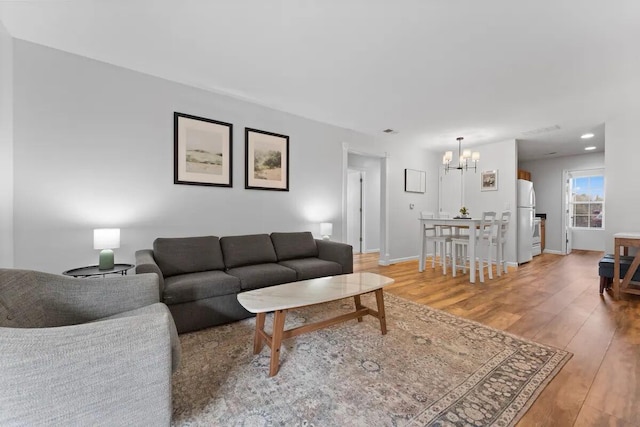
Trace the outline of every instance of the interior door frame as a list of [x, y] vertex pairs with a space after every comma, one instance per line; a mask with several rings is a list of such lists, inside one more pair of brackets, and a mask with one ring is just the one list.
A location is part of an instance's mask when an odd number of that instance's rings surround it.
[[[462, 173], [457, 170], [453, 170], [449, 172], [445, 172], [445, 168], [439, 165], [438, 172], [438, 213], [443, 213], [443, 199], [442, 197], [444, 192], [443, 189], [444, 183], [443, 181], [446, 175], [450, 174], [459, 173], [459, 177], [460, 183], [459, 187], [460, 193], [460, 200], [459, 207], [465, 206], [464, 199], [465, 201], [465, 181]], [[448, 213], [453, 216], [458, 214], [458, 208], [453, 208], [446, 211]]]
[[[570, 209], [569, 202], [571, 191], [571, 179], [587, 176], [600, 175], [605, 176], [606, 181], [605, 171], [604, 167], [597, 167], [593, 168], [567, 169], [563, 170], [563, 203], [562, 228], [565, 232], [565, 238], [562, 242], [562, 254], [569, 254], [572, 250], [573, 232], [571, 226]], [[606, 216], [606, 193], [605, 195], [605, 218]]]
[[[360, 201], [359, 199], [360, 207], [360, 231], [359, 229], [360, 237], [359, 244], [360, 248], [359, 253], [366, 253], [366, 232], [365, 234], [366, 214], [365, 210], [366, 208], [366, 195], [365, 191], [366, 185], [366, 171], [356, 167], [349, 167], [347, 172], [355, 172], [359, 173], [360, 179]], [[347, 227], [348, 229], [348, 222]]]
[[563, 170], [562, 180], [562, 189], [563, 187], [562, 195], [563, 199], [562, 204], [562, 223], [563, 237], [561, 247], [562, 254], [570, 254], [572, 250], [572, 231], [570, 226], [571, 222], [570, 214], [570, 203], [569, 203], [571, 188], [571, 170]]
[[347, 209], [348, 163], [348, 153], [380, 159], [380, 248], [379, 265], [385, 266], [390, 265], [389, 242], [389, 192], [388, 188], [389, 174], [389, 156], [387, 152], [381, 153], [363, 151], [349, 147], [349, 143], [343, 142], [342, 171], [343, 169], [342, 196], [342, 234], [344, 240], [346, 240], [347, 232]]

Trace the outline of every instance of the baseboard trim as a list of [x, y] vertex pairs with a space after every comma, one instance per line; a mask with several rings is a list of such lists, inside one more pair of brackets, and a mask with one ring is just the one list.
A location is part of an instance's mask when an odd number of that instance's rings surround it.
[[563, 252], [555, 250], [546, 249], [542, 252], [548, 254], [565, 255]]
[[380, 251], [380, 249], [368, 249], [370, 250], [366, 250], [362, 253], [368, 253], [366, 254], [373, 253], [379, 253]]
[[410, 261], [419, 259], [419, 256], [417, 255], [415, 256], [406, 257], [400, 258], [390, 259], [387, 265], [393, 264], [401, 262]]

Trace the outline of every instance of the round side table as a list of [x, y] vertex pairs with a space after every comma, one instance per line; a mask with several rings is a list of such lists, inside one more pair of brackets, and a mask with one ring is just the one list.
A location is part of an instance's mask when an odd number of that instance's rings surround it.
[[65, 271], [61, 274], [69, 276], [84, 278], [96, 276], [102, 276], [104, 277], [109, 274], [114, 274], [127, 275], [127, 271], [133, 268], [135, 266], [132, 264], [114, 264], [114, 267], [110, 269], [105, 269], [103, 270], [99, 269], [98, 265], [87, 266], [73, 269]]

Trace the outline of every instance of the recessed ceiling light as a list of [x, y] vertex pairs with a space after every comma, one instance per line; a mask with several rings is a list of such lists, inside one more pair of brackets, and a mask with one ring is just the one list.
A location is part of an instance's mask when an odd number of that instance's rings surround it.
[[586, 149], [584, 150], [589, 151], [594, 150], [598, 147], [594, 146], [589, 146], [584, 148]]
[[589, 139], [594, 137], [594, 134], [592, 133], [586, 133], [582, 135], [581, 134], [581, 139]]

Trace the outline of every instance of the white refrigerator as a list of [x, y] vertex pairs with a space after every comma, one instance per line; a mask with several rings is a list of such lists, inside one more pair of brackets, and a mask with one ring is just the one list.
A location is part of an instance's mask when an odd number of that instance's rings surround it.
[[534, 227], [535, 203], [535, 193], [532, 182], [527, 180], [517, 179], [518, 194], [517, 203], [517, 237], [518, 241], [517, 260], [518, 264], [522, 264], [531, 261], [533, 256], [532, 251]]

